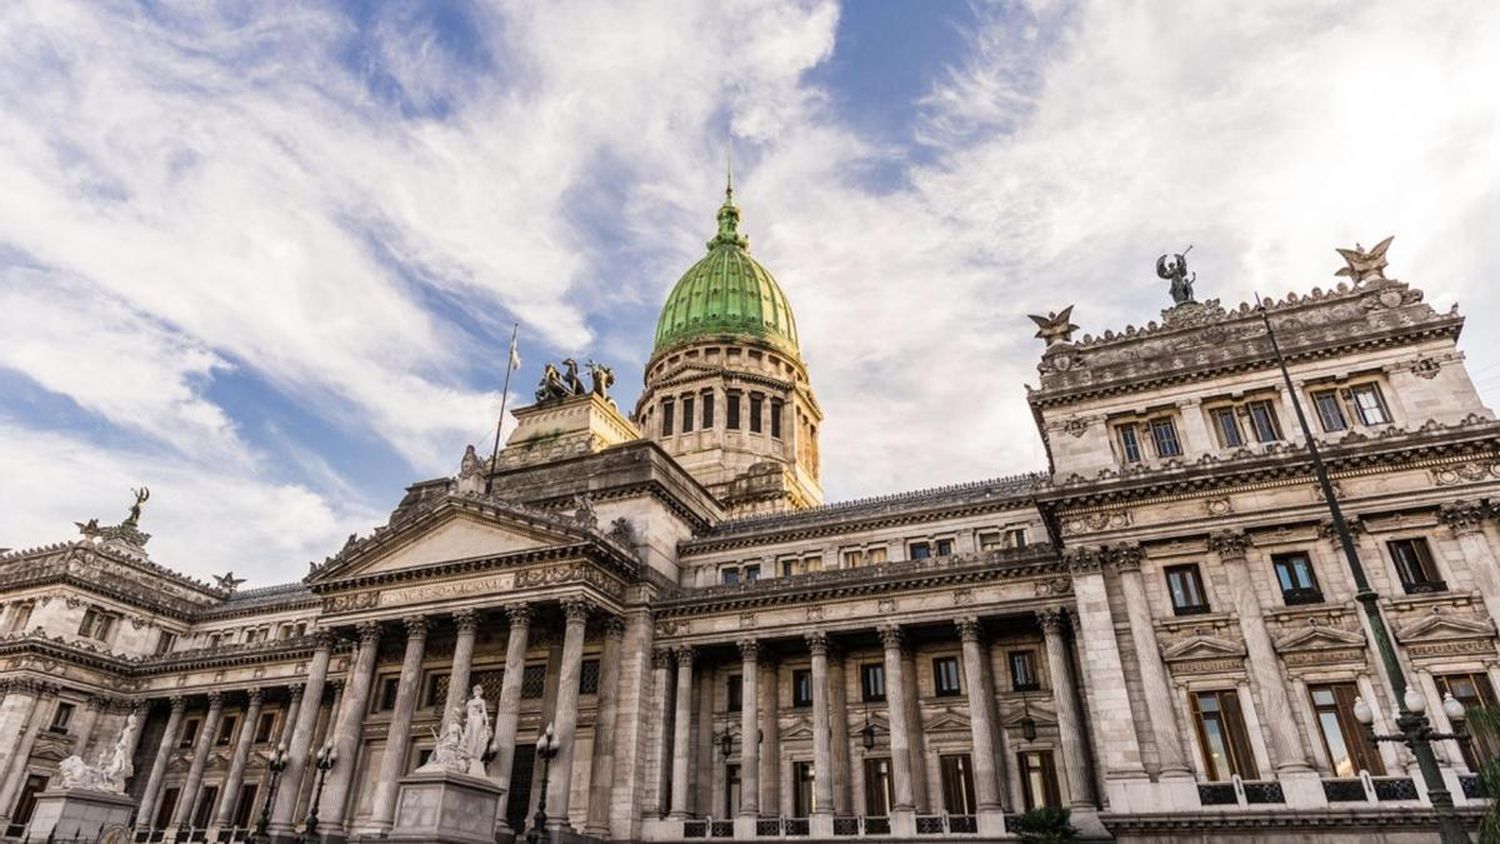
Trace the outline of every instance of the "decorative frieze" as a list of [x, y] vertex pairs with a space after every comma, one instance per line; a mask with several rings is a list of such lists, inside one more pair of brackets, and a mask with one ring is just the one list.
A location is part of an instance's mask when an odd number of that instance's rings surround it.
[[1434, 485], [1439, 487], [1470, 483], [1477, 483], [1495, 480], [1500, 480], [1500, 461], [1492, 460], [1477, 460], [1433, 468], [1428, 470]]
[[1460, 536], [1482, 532], [1484, 521], [1493, 516], [1494, 511], [1491, 506], [1482, 502], [1461, 500], [1440, 506], [1438, 513], [1438, 521], [1447, 527], [1456, 535]]
[[1074, 536], [1128, 528], [1134, 523], [1131, 511], [1127, 509], [1072, 515], [1065, 518], [1062, 525], [1062, 535], [1067, 536]]

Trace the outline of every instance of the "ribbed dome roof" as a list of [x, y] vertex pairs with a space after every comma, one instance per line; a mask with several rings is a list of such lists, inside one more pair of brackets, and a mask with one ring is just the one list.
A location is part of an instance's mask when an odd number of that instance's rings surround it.
[[800, 356], [794, 318], [786, 297], [770, 273], [748, 254], [748, 238], [738, 232], [739, 210], [732, 200], [732, 186], [726, 190], [726, 200], [717, 213], [718, 233], [708, 244], [708, 255], [687, 270], [668, 295], [657, 324], [654, 352], [694, 340], [725, 335], [748, 336], [768, 343], [793, 356]]

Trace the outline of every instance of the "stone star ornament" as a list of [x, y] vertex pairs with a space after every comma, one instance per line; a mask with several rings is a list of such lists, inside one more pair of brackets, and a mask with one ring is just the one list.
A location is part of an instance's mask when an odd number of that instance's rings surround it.
[[243, 578], [236, 578], [232, 570], [222, 575], [215, 575], [214, 578], [218, 587], [226, 591], [230, 592], [234, 591], [247, 580]]
[[1027, 315], [1039, 327], [1034, 337], [1044, 340], [1049, 347], [1059, 342], [1071, 342], [1071, 334], [1080, 328], [1071, 322], [1070, 318], [1073, 305], [1069, 305], [1058, 312], [1050, 312], [1047, 316]]
[[1348, 277], [1358, 283], [1370, 279], [1385, 279], [1383, 271], [1388, 265], [1385, 256], [1394, 236], [1390, 236], [1378, 243], [1367, 252], [1362, 245], [1357, 242], [1354, 249], [1336, 248], [1348, 265], [1336, 271], [1335, 276]]

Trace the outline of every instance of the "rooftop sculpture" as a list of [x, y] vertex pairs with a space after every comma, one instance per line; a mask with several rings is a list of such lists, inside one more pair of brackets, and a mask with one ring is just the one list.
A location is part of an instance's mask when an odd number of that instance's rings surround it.
[[1189, 277], [1185, 255], [1193, 249], [1191, 245], [1182, 253], [1169, 253], [1159, 256], [1156, 263], [1156, 272], [1161, 279], [1171, 281], [1170, 293], [1176, 306], [1194, 302], [1193, 285], [1196, 279], [1195, 273]]
[[571, 357], [561, 361], [562, 370], [550, 363], [545, 364], [542, 378], [535, 393], [535, 400], [539, 403], [558, 401], [591, 393], [612, 404], [608, 391], [615, 381], [612, 368], [590, 360], [585, 364], [592, 384], [586, 388], [580, 375], [578, 362]]
[[1073, 332], [1080, 328], [1070, 320], [1073, 305], [1068, 305], [1060, 311], [1052, 312], [1045, 316], [1033, 315], [1027, 315], [1038, 327], [1035, 337], [1039, 339], [1043, 339], [1048, 347], [1060, 342], [1071, 342]]
[[1343, 257], [1347, 265], [1333, 275], [1352, 278], [1356, 283], [1371, 279], [1385, 279], [1383, 271], [1388, 265], [1385, 256], [1394, 236], [1389, 236], [1367, 251], [1358, 241], [1354, 249], [1336, 248], [1337, 252]]

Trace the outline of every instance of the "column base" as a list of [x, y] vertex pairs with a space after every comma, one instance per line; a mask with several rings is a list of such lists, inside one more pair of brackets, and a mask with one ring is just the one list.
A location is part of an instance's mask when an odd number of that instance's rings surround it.
[[733, 820], [734, 837], [737, 839], [747, 839], [756, 837], [756, 828], [758, 816], [754, 814], [739, 814]]
[[1287, 807], [1303, 809], [1312, 808], [1326, 808], [1328, 804], [1320, 776], [1317, 771], [1298, 767], [1285, 769], [1277, 772], [1276, 779], [1280, 782]]
[[998, 807], [981, 807], [976, 815], [977, 832], [981, 838], [1000, 837], [1005, 835], [1004, 811]]
[[916, 813], [914, 808], [893, 808], [889, 814], [890, 826], [890, 835], [895, 838], [913, 838], [916, 834]]
[[1078, 830], [1083, 839], [1112, 839], [1113, 837], [1101, 821], [1097, 807], [1090, 805], [1072, 805], [1070, 809], [1070, 822], [1073, 827]]
[[814, 812], [809, 819], [809, 829], [810, 837], [814, 839], [832, 839], [834, 834], [834, 815], [830, 812]]

